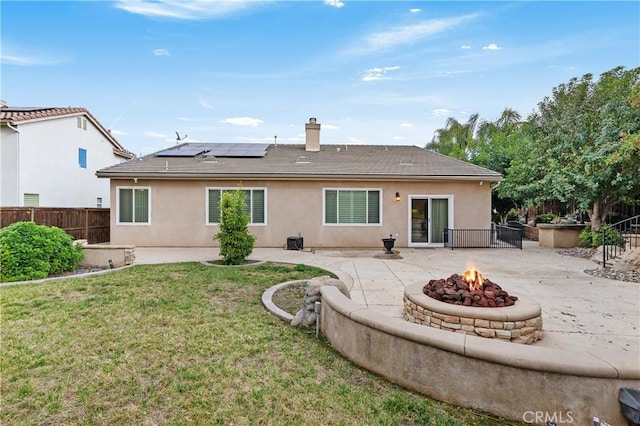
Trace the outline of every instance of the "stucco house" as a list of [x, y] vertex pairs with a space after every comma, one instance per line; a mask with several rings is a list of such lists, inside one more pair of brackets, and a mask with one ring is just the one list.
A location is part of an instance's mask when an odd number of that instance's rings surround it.
[[110, 207], [109, 183], [95, 176], [96, 170], [133, 158], [133, 154], [127, 151], [95, 118], [86, 108], [71, 108], [9, 107], [3, 101], [0, 110], [0, 206], [9, 207], [37, 206], [56, 207]]
[[249, 231], [256, 236], [256, 247], [285, 247], [292, 237], [299, 237], [304, 247], [382, 247], [381, 238], [394, 235], [397, 246], [424, 247], [443, 245], [443, 228], [472, 228], [489, 229], [491, 221], [491, 183], [503, 180], [499, 173], [413, 146], [357, 145], [320, 145], [320, 124], [313, 118], [305, 124], [306, 140], [304, 145], [239, 143], [186, 143], [152, 154], [99, 170], [96, 176], [111, 179], [111, 243], [144, 246], [215, 246], [212, 236], [218, 232], [219, 215], [218, 202], [222, 191], [240, 189], [246, 191], [247, 209], [251, 216]]

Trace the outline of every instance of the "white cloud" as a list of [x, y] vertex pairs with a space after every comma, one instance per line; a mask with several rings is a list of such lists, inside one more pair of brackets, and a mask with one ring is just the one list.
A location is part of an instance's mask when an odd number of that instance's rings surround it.
[[352, 144], [357, 144], [362, 145], [366, 143], [366, 139], [359, 138], [353, 137], [348, 137], [348, 141]]
[[160, 133], [153, 131], [146, 131], [144, 134], [145, 136], [153, 138], [159, 138], [166, 139], [168, 136], [165, 134]]
[[471, 46], [469, 45], [463, 45], [459, 48], [464, 49], [471, 49]]
[[227, 118], [221, 121], [221, 122], [235, 125], [239, 126], [243, 126], [256, 127], [264, 123], [264, 121], [256, 118], [246, 117], [236, 117], [232, 118]]
[[323, 130], [339, 130], [340, 128], [339, 126], [328, 124], [321, 124]]
[[212, 109], [213, 108], [212, 105], [207, 102], [207, 101], [202, 100], [198, 102], [199, 105], [203, 107], [208, 109]]
[[431, 111], [431, 113], [437, 116], [444, 116], [452, 114], [453, 111], [449, 110], [445, 108], [441, 108], [439, 109], [435, 109]]
[[245, 10], [254, 5], [264, 3], [269, 0], [182, 0], [178, 1], [172, 0], [120, 0], [115, 3], [115, 7], [131, 13], [152, 17], [191, 20], [198, 20], [225, 16]]
[[52, 51], [52, 49], [48, 48], [44, 50], [38, 47], [35, 48], [28, 46], [15, 45], [8, 41], [3, 40], [2, 47], [0, 51], [0, 61], [2, 64], [22, 66], [38, 66], [55, 65], [72, 62], [72, 58], [67, 55]]
[[417, 8], [413, 8], [408, 11], [411, 13], [417, 13], [421, 12], [421, 9]]
[[402, 136], [396, 136], [398, 135], [394, 136], [393, 135], [392, 139], [397, 141], [401, 141], [406, 140], [406, 138]]
[[407, 128], [413, 128], [414, 126], [413, 124], [409, 123], [402, 123], [401, 122], [400, 127]]
[[344, 7], [345, 4], [342, 1], [338, 0], [324, 0], [324, 4], [330, 6], [338, 8], [340, 8]]
[[483, 50], [499, 50], [502, 48], [497, 45], [493, 43], [490, 44], [482, 47]]
[[387, 76], [387, 72], [396, 70], [400, 68], [399, 66], [393, 66], [391, 67], [381, 67], [383, 68], [378, 67], [369, 69], [365, 71], [365, 74], [361, 81], [375, 81], [385, 79], [390, 79]]
[[115, 136], [119, 136], [126, 135], [129, 134], [126, 132], [114, 129], [109, 129], [111, 134]]
[[387, 49], [402, 45], [414, 43], [433, 35], [444, 32], [469, 22], [477, 18], [478, 14], [470, 14], [451, 18], [437, 19], [433, 19], [421, 22], [417, 24], [400, 27], [389, 30], [368, 35], [364, 40], [364, 45], [353, 50], [357, 53], [366, 53], [378, 51], [382, 49]]
[[154, 49], [152, 53], [156, 56], [170, 56], [169, 51], [166, 49]]

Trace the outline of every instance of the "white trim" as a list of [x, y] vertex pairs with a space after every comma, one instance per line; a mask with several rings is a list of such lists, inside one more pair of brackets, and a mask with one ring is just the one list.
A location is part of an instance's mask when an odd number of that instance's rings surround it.
[[[116, 225], [131, 226], [147, 226], [151, 225], [152, 211], [152, 191], [150, 186], [116, 186], [116, 202], [115, 209], [116, 219]], [[148, 192], [148, 222], [120, 222], [119, 212], [120, 213], [119, 207], [120, 201], [120, 189], [146, 189]], [[135, 214], [135, 195], [134, 197], [133, 204], [134, 212]], [[135, 191], [132, 193], [135, 194]]]
[[[219, 222], [209, 222], [209, 191], [212, 190], [230, 191], [234, 191], [238, 189], [243, 190], [264, 190], [264, 223], [257, 223], [249, 222], [248, 226], [267, 226], [268, 222], [268, 192], [267, 187], [230, 187], [212, 186], [210, 187], [205, 187], [205, 226], [219, 226]], [[251, 207], [251, 216], [253, 215], [253, 211]]]
[[[447, 207], [448, 207], [448, 228], [454, 228], [454, 195], [448, 194], [409, 194], [407, 198], [408, 231], [408, 247], [443, 247], [445, 243], [434, 243], [430, 242], [432, 238], [431, 233], [431, 211], [432, 213], [431, 203], [432, 199], [447, 199], [448, 201]], [[428, 229], [428, 242], [424, 243], [420, 242], [412, 242], [412, 201], [415, 199], [428, 200], [428, 209], [429, 215], [428, 220], [429, 224]]]
[[[349, 227], [353, 226], [374, 227], [383, 227], [383, 211], [384, 193], [382, 188], [358, 187], [322, 187], [322, 226], [335, 227]], [[379, 195], [379, 223], [326, 223], [326, 190], [344, 191], [378, 191]]]

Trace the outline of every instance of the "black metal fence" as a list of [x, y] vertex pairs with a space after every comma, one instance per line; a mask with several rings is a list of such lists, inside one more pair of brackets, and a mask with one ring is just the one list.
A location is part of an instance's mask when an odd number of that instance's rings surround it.
[[603, 253], [603, 267], [607, 268], [607, 261], [614, 259], [622, 255], [626, 250], [640, 247], [640, 215], [609, 225], [603, 225], [600, 231], [601, 233]]
[[523, 231], [520, 229], [498, 225], [491, 229], [444, 229], [444, 246], [452, 249], [457, 248], [513, 248], [522, 249]]

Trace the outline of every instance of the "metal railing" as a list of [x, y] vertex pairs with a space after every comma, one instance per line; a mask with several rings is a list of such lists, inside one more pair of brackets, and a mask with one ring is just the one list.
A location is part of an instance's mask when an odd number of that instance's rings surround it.
[[444, 246], [452, 249], [457, 248], [515, 248], [522, 249], [523, 233], [521, 229], [498, 225], [491, 229], [444, 229]]
[[619, 257], [628, 249], [632, 249], [640, 247], [640, 214], [631, 218], [609, 225], [603, 225], [600, 230], [601, 233], [603, 253], [603, 267], [607, 268], [607, 261]]

